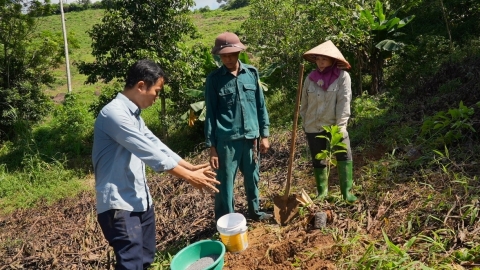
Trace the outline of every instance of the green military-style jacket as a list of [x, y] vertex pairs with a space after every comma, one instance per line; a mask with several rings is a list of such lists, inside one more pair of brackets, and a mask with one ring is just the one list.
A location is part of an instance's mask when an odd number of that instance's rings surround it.
[[224, 65], [209, 74], [206, 80], [205, 98], [206, 106], [205, 133], [207, 147], [216, 146], [218, 141], [227, 141], [245, 138], [246, 139], [252, 139], [269, 136], [269, 120], [264, 97], [263, 92], [259, 84], [259, 77], [257, 69], [251, 65], [243, 64], [240, 60], [240, 69], [236, 78]]

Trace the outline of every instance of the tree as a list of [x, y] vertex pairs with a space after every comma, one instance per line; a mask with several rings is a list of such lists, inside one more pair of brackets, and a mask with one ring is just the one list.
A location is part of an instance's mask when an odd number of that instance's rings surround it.
[[[217, 3], [219, 3], [222, 9], [231, 10], [241, 8], [249, 5], [250, 1], [251, 0], [217, 0]], [[224, 3], [226, 4], [221, 4]]]
[[101, 23], [94, 25], [88, 34], [92, 39], [92, 55], [97, 59], [92, 63], [83, 62], [79, 63], [80, 72], [88, 76], [86, 83], [96, 83], [99, 79], [106, 83], [114, 79], [123, 80], [129, 66], [139, 59], [148, 57], [163, 64], [169, 64], [176, 58], [175, 51], [176, 44], [181, 40], [184, 35], [195, 35], [195, 27], [187, 16], [190, 8], [195, 3], [191, 0], [175, 0], [171, 1], [161, 0], [128, 1], [118, 0], [104, 0], [105, 12]]
[[369, 92], [371, 94], [375, 94], [379, 93], [383, 80], [383, 67], [386, 59], [392, 57], [392, 52], [400, 50], [403, 48], [404, 44], [393, 39], [399, 35], [399, 30], [409, 23], [415, 16], [408, 16], [402, 19], [397, 17], [398, 10], [389, 14], [385, 14], [383, 4], [378, 0], [377, 0], [372, 14], [369, 10], [359, 7], [358, 8], [361, 14], [360, 20], [364, 19], [367, 23], [369, 31], [369, 37], [363, 47], [365, 48], [369, 58], [365, 60], [369, 67], [372, 77], [372, 86]]
[[335, 12], [336, 7], [323, 0], [300, 1], [296, 0], [252, 0], [250, 4], [250, 14], [248, 18], [241, 27], [245, 30], [245, 41], [249, 46], [249, 52], [254, 52], [258, 54], [261, 60], [261, 65], [268, 66], [275, 63], [284, 65], [277, 72], [277, 76], [272, 76], [272, 81], [268, 81], [272, 86], [283, 87], [286, 89], [294, 89], [295, 87], [299, 64], [302, 60], [302, 53], [326, 40], [328, 36], [337, 34], [339, 32], [336, 24], [332, 23], [332, 16]]
[[[43, 86], [49, 85], [55, 81], [52, 73], [52, 69], [59, 66], [63, 58], [63, 41], [61, 33], [54, 34], [49, 32], [37, 33], [36, 28], [37, 22], [35, 18], [44, 12], [46, 7], [38, 1], [28, 2], [9, 0], [0, 0], [0, 103], [0, 131], [0, 139], [11, 138], [15, 133], [15, 125], [19, 122], [23, 122], [29, 125], [38, 121], [49, 112], [49, 100], [43, 92]], [[76, 42], [72, 37], [71, 41]], [[27, 6], [27, 12], [24, 11]]]
[[162, 122], [166, 117], [166, 99], [170, 98], [176, 106], [183, 107], [188, 106], [188, 102], [182, 106], [181, 102], [186, 98], [182, 95], [184, 87], [189, 83], [187, 79], [204, 75], [195, 73], [195, 66], [197, 61], [191, 61], [196, 55], [190, 51], [181, 44], [182, 38], [187, 35], [195, 37], [196, 29], [188, 16], [190, 12], [189, 8], [195, 4], [193, 0], [145, 0], [141, 1], [125, 0], [104, 0], [105, 13], [101, 23], [94, 25], [89, 34], [92, 39], [92, 55], [97, 59], [92, 63], [81, 62], [78, 67], [81, 73], [87, 75], [87, 83], [94, 83], [100, 80], [107, 83], [115, 79], [123, 81], [129, 66], [139, 59], [148, 58], [160, 64], [168, 73], [168, 85], [171, 91], [162, 92], [161, 96], [162, 110]]
[[332, 40], [342, 52], [352, 65], [353, 78], [352, 78], [354, 93], [358, 94], [362, 92], [363, 69], [371, 75], [373, 84], [368, 93], [377, 94], [382, 83], [384, 62], [393, 52], [402, 48], [402, 44], [397, 40], [399, 33], [398, 29], [402, 28], [413, 19], [412, 15], [401, 20], [396, 17], [397, 11], [388, 15], [384, 14], [383, 5], [378, 0], [373, 10], [373, 16], [368, 6], [362, 7], [349, 0], [338, 0], [334, 2], [322, 0], [301, 1], [295, 0], [252, 0], [249, 17], [242, 26], [245, 30], [246, 40], [260, 56], [262, 64], [285, 63], [284, 67], [279, 75], [284, 80], [279, 80], [283, 86], [293, 87], [297, 64], [303, 60], [301, 56], [307, 50], [327, 40]]

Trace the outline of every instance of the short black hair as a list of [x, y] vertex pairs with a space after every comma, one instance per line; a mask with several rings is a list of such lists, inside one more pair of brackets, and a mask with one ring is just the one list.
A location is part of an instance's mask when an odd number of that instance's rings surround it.
[[136, 62], [129, 68], [126, 79], [125, 88], [130, 88], [140, 81], [144, 81], [148, 88], [152, 86], [157, 82], [159, 78], [165, 78], [165, 73], [160, 66], [153, 61], [148, 59], [143, 59]]

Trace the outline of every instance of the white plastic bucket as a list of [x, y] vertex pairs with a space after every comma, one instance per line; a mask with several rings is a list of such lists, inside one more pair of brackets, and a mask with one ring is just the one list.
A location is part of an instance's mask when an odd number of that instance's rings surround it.
[[217, 221], [217, 229], [220, 234], [221, 241], [225, 246], [228, 251], [233, 253], [238, 252], [245, 250], [248, 246], [248, 242], [247, 235], [248, 228], [246, 225], [246, 221], [245, 217], [241, 214], [237, 213], [231, 213], [223, 216]]

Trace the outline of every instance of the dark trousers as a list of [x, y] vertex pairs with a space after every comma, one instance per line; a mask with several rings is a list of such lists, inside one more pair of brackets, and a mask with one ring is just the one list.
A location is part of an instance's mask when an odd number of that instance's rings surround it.
[[[327, 149], [328, 145], [328, 141], [324, 138], [316, 138], [320, 135], [327, 136], [331, 135], [325, 131], [320, 133], [306, 133], [307, 140], [312, 158], [312, 164], [314, 168], [325, 168], [327, 164], [325, 160], [319, 160], [315, 158], [316, 154], [317, 154]], [[342, 142], [346, 144], [347, 147], [346, 152], [342, 152], [335, 155], [337, 161], [352, 161], [352, 156], [349, 137], [348, 133], [343, 137]], [[338, 150], [337, 148], [333, 150]]]
[[150, 266], [154, 259], [156, 249], [155, 230], [155, 219], [153, 206], [144, 212], [132, 212], [124, 210], [111, 210], [98, 214], [97, 218], [106, 239], [113, 248], [116, 256], [116, 263], [115, 270], [137, 270], [146, 269]]

